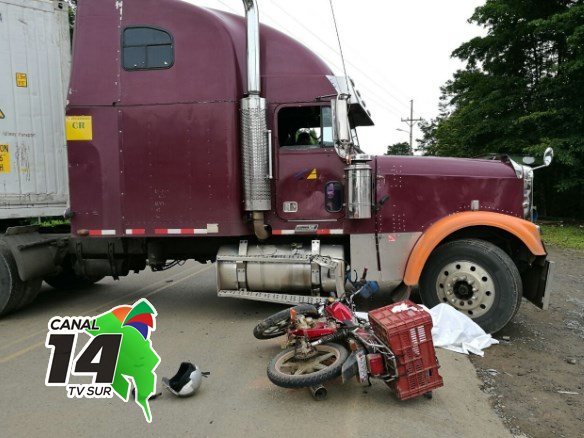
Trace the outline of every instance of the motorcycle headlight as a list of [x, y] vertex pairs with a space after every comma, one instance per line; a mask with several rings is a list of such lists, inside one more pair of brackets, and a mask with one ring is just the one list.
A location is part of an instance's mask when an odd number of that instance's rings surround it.
[[523, 208], [524, 218], [531, 221], [533, 217], [533, 193], [534, 173], [532, 169], [527, 166], [523, 166], [523, 179], [524, 183], [523, 198]]

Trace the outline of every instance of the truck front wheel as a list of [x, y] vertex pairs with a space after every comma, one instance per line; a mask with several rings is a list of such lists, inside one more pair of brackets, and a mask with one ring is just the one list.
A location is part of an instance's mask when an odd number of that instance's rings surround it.
[[432, 253], [425, 266], [420, 279], [420, 293], [423, 303], [430, 308], [440, 303], [448, 303], [471, 318], [487, 332], [492, 333], [499, 331], [512, 319], [518, 310], [521, 300], [522, 283], [517, 267], [508, 255], [500, 248], [489, 242], [476, 239], [465, 239], [449, 242], [440, 246]]

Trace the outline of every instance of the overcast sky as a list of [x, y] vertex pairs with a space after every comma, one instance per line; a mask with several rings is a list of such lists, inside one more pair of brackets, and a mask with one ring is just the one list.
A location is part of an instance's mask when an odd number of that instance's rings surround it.
[[[388, 144], [409, 140], [409, 134], [396, 129], [409, 129], [400, 119], [409, 116], [409, 100], [414, 99], [415, 116], [427, 119], [437, 116], [440, 88], [462, 64], [450, 57], [451, 52], [463, 42], [484, 33], [483, 29], [467, 23], [475, 8], [485, 0], [362, 0], [358, 2], [345, 0], [333, 0], [348, 73], [355, 81], [373, 115], [376, 126], [359, 129], [360, 144], [367, 153], [383, 154]], [[286, 33], [312, 49], [338, 74], [343, 74], [329, 0], [259, 0], [260, 21]], [[197, 5], [225, 10], [243, 15], [242, 0], [186, 0]], [[417, 129], [414, 138], [420, 137]]]

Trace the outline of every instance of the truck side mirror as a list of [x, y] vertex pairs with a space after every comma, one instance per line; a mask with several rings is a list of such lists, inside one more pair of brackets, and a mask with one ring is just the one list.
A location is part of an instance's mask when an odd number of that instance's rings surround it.
[[544, 153], [543, 160], [544, 164], [540, 166], [533, 168], [533, 170], [535, 170], [543, 168], [550, 166], [553, 160], [554, 155], [554, 151], [552, 147], [547, 147]]
[[545, 150], [543, 159], [545, 167], [550, 166], [553, 160], [554, 154], [553, 148], [549, 147]]

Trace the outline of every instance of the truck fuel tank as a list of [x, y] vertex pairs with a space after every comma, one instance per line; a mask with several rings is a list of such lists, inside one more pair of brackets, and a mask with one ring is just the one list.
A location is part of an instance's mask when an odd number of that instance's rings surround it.
[[[314, 263], [299, 262], [299, 258], [314, 255], [326, 256], [339, 260], [344, 260], [344, 248], [340, 245], [321, 245], [319, 240], [313, 240], [312, 244], [304, 243], [280, 244], [276, 245], [250, 244], [246, 241], [241, 241], [239, 247], [235, 245], [227, 245], [220, 248], [217, 257], [217, 282], [219, 290], [248, 290], [262, 292], [297, 292], [308, 293], [315, 291], [328, 293], [336, 290], [334, 276], [329, 270]], [[237, 257], [245, 257], [251, 256], [258, 261], [237, 261]]]

